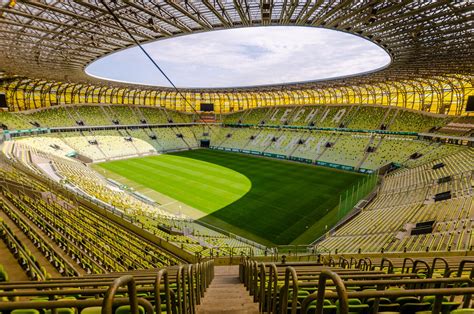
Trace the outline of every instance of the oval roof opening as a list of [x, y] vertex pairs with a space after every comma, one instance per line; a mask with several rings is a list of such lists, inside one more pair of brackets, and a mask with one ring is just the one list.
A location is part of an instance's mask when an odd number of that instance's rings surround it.
[[[357, 75], [382, 69], [390, 64], [391, 58], [386, 51], [374, 43], [356, 35], [323, 28], [287, 26], [267, 26], [229, 29], [184, 35], [156, 41], [143, 45], [146, 50], [176, 85], [181, 88], [217, 88], [250, 87], [296, 83], [331, 79]], [[146, 57], [138, 47], [132, 47], [105, 56], [89, 64], [85, 70], [88, 75], [107, 80], [154, 86], [170, 87], [168, 82]]]

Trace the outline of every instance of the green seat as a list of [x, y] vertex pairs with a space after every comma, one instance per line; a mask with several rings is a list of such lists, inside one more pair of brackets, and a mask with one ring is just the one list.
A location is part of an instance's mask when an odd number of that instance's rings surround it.
[[297, 301], [298, 301], [301, 305], [305, 298], [311, 294], [307, 291], [298, 291]]
[[[363, 303], [358, 299], [354, 298], [350, 298], [349, 300], [348, 298], [348, 304], [351, 305], [360, 305]], [[335, 304], [338, 305], [339, 305], [339, 300], [337, 300]]]
[[450, 314], [474, 314], [474, 309], [469, 309], [465, 308], [463, 309], [457, 309], [450, 312]]
[[49, 297], [47, 296], [39, 296], [35, 297], [29, 300], [32, 301], [36, 301], [34, 302], [41, 301], [49, 301]]
[[8, 281], [9, 279], [7, 272], [2, 268], [1, 270], [0, 268], [0, 282]]
[[[57, 314], [75, 314], [76, 312], [75, 308], [57, 308]], [[76, 300], [76, 298], [71, 296], [67, 296], [65, 297], [60, 298], [62, 299], [58, 299], [58, 301], [67, 301]], [[45, 314], [51, 314], [53, 310], [49, 309], [44, 309], [43, 312]]]
[[308, 287], [303, 287], [299, 289], [302, 291], [308, 291], [310, 294], [316, 292], [316, 288]]
[[348, 304], [351, 305], [360, 305], [363, 303], [358, 299], [351, 298], [349, 299], [348, 300]]
[[446, 314], [448, 314], [452, 311], [456, 310], [461, 304], [462, 303], [457, 302], [443, 302], [441, 308], [441, 313]]
[[[379, 300], [379, 304], [389, 304], [391, 303], [390, 299], [386, 298], [380, 298]], [[372, 307], [376, 299], [377, 298], [370, 298], [368, 299], [367, 299], [366, 303], [371, 307]]]
[[[432, 304], [435, 302], [436, 296], [427, 296], [423, 298], [423, 302], [428, 302]], [[445, 297], [443, 297], [443, 302], [448, 302], [449, 300]]]
[[12, 314], [40, 314], [40, 312], [38, 310], [34, 309], [17, 309], [10, 312]]
[[[323, 308], [323, 314], [337, 314], [337, 306], [333, 305], [324, 305]], [[315, 314], [316, 312], [316, 305], [310, 305], [307, 309], [307, 314]]]
[[80, 314], [101, 314], [102, 310], [102, 307], [98, 306], [94, 307], [88, 307], [81, 310]]
[[[115, 314], [129, 314], [131, 313], [131, 309], [130, 305], [122, 305], [124, 306], [120, 306], [115, 310]], [[145, 311], [143, 307], [141, 306], [139, 306], [138, 309], [138, 313], [141, 314], [145, 314]]]
[[396, 303], [390, 303], [388, 304], [379, 304], [379, 308], [378, 311], [381, 312], [399, 312], [400, 308], [400, 304]]
[[400, 297], [396, 298], [396, 303], [398, 303], [402, 306], [407, 303], [420, 303], [420, 300], [418, 298], [409, 296], [410, 297]]
[[[302, 300], [306, 298], [310, 293], [307, 291], [303, 290], [299, 290], [297, 294], [297, 298], [298, 300]], [[293, 291], [289, 291], [288, 296], [288, 300], [291, 301], [293, 297]]]
[[419, 303], [406, 303], [402, 305], [401, 304], [400, 311], [403, 314], [414, 314], [417, 312], [429, 310], [431, 308], [431, 304], [427, 302], [421, 303], [417, 302]]
[[[76, 312], [74, 308], [57, 308], [57, 314], [75, 314]], [[44, 309], [44, 314], [51, 314], [52, 312], [52, 310], [50, 309], [46, 309], [45, 311]]]
[[368, 314], [369, 312], [369, 305], [365, 304], [361, 304], [357, 305], [353, 304], [355, 305], [349, 305], [349, 311], [350, 313], [359, 314]]
[[[369, 312], [369, 305], [365, 304], [361, 304], [363, 303], [358, 299], [354, 298], [349, 298], [351, 299], [348, 299], [349, 308], [349, 312], [352, 313], [365, 314]], [[336, 303], [337, 306], [339, 306], [339, 300], [337, 300]]]
[[[327, 299], [324, 299], [323, 304], [324, 302], [323, 306], [328, 306], [333, 305], [331, 301]], [[317, 304], [317, 300], [313, 300], [310, 304], [310, 306], [314, 306], [312, 305], [316, 306]]]

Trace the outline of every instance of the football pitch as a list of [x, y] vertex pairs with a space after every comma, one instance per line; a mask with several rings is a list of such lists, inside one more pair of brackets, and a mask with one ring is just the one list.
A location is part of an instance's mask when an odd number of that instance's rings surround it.
[[134, 187], [140, 192], [140, 187], [151, 189], [190, 206], [202, 212], [201, 221], [267, 245], [276, 244], [307, 244], [325, 232], [325, 225], [332, 226], [337, 220], [337, 208], [340, 194], [359, 180], [363, 179], [365, 175], [298, 163], [206, 149], [201, 149], [154, 156], [107, 162], [97, 165], [107, 171], [136, 184]]

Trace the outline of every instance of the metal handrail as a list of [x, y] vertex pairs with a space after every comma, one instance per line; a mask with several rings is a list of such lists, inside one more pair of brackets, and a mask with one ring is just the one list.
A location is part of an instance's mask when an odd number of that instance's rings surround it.
[[363, 270], [369, 270], [369, 266], [366, 260], [362, 258], [360, 259], [359, 260], [357, 266], [358, 269]]
[[276, 293], [278, 285], [278, 273], [276, 265], [273, 263], [268, 266], [270, 266], [269, 277], [268, 286], [267, 307], [268, 313], [276, 313]]
[[171, 298], [169, 284], [169, 280], [168, 273], [166, 269], [162, 269], [157, 273], [154, 286], [155, 290], [154, 289], [155, 297], [155, 302], [156, 314], [161, 314], [161, 283], [163, 277], [164, 279], [165, 288], [166, 308], [166, 312], [167, 314], [171, 314]]
[[265, 292], [266, 272], [266, 266], [264, 263], [260, 263], [259, 266], [259, 281], [260, 285], [259, 298], [259, 312], [263, 312], [263, 311], [265, 304], [266, 297], [265, 296]]
[[357, 259], [353, 257], [350, 258], [349, 268], [353, 269], [352, 268], [354, 265], [355, 267], [357, 263]]
[[433, 260], [431, 268], [429, 275], [429, 277], [432, 277], [434, 273], [434, 271], [436, 267], [437, 262], [440, 261], [444, 263], [444, 272], [443, 276], [445, 277], [449, 276], [449, 272], [450, 270], [448, 262], [444, 258], [440, 257], [435, 257]]
[[423, 260], [415, 260], [413, 264], [412, 273], [418, 273], [419, 270], [421, 270], [417, 268], [418, 264], [423, 264], [425, 266], [428, 277], [430, 273], [431, 275], [431, 268], [427, 262]]
[[391, 260], [385, 257], [383, 257], [381, 261], [380, 268], [380, 270], [383, 270], [385, 266], [385, 263], [388, 263], [388, 268], [387, 272], [389, 273], [393, 273], [394, 272], [394, 268], [393, 264]]
[[[297, 314], [297, 301], [298, 281], [298, 277], [296, 272], [294, 268], [290, 266], [288, 266], [285, 271], [285, 283], [280, 292], [280, 314], [286, 314], [288, 305], [289, 285], [290, 275], [292, 280], [292, 301], [291, 314]], [[276, 304], [276, 299], [275, 302]]]
[[113, 300], [116, 293], [119, 287], [126, 284], [128, 288], [128, 293], [130, 305], [130, 310], [131, 314], [138, 314], [138, 306], [136, 286], [134, 278], [130, 275], [126, 275], [118, 278], [114, 280], [114, 281], [106, 292], [103, 300], [102, 307], [102, 314], [112, 314], [113, 308], [112, 309], [113, 304]]
[[410, 262], [412, 266], [413, 269], [414, 260], [408, 257], [405, 257], [402, 266], [402, 273], [405, 273], [405, 268], [407, 272], [409, 271], [409, 267], [405, 265], [408, 263], [406, 262]]
[[[316, 314], [323, 314], [323, 307], [324, 299], [326, 284], [326, 279], [331, 279], [336, 286], [337, 294], [339, 298], [339, 314], [348, 314], [348, 301], [347, 292], [344, 284], [342, 280], [336, 273], [329, 270], [325, 270], [321, 273], [318, 286], [316, 310]], [[303, 301], [303, 308], [305, 305]], [[306, 314], [306, 311], [302, 312]]]
[[364, 258], [364, 259], [367, 263], [369, 268], [367, 269], [372, 270], [373, 270], [372, 266], [373, 264], [371, 259], [367, 257]]
[[[457, 277], [461, 277], [463, 272], [466, 265], [467, 264], [472, 264], [469, 278], [472, 279], [474, 278], [474, 260], [462, 260], [459, 265], [457, 273]], [[471, 297], [471, 295], [467, 295], [465, 298], [464, 302], [466, 303]], [[451, 301], [453, 301], [455, 297], [451, 297]]]
[[253, 284], [251, 290], [251, 295], [255, 296], [253, 298], [253, 299], [255, 303], [258, 299], [258, 284], [259, 274], [258, 263], [255, 261], [254, 260], [252, 264], [253, 272], [253, 276], [252, 280]]
[[177, 287], [178, 309], [178, 313], [181, 314], [187, 313], [188, 306], [187, 297], [187, 290], [186, 288], [187, 284], [186, 280], [187, 274], [187, 268], [182, 265], [181, 264], [178, 268], [178, 273], [179, 275], [177, 279]]
[[473, 266], [471, 268], [470, 278], [474, 278], [474, 260], [462, 260], [459, 265], [457, 275], [459, 277], [461, 276], [463, 271], [466, 264], [473, 264]]
[[340, 256], [339, 258], [338, 265], [339, 267], [344, 268], [348, 267], [349, 266], [349, 262], [344, 256]]
[[194, 265], [190, 264], [187, 267], [187, 276], [188, 288], [189, 294], [188, 292], [189, 303], [189, 307], [191, 314], [194, 314], [196, 302], [195, 301], [195, 293], [194, 284], [195, 278], [193, 270], [193, 266]]

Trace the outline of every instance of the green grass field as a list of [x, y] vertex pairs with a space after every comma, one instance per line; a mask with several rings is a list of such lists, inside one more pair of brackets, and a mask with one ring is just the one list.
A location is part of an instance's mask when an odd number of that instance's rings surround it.
[[337, 219], [337, 207], [340, 193], [365, 176], [359, 174], [285, 161], [276, 160], [233, 153], [209, 150], [194, 150], [163, 155], [115, 161], [100, 164], [99, 166], [148, 188], [150, 188], [193, 207], [207, 214], [200, 220], [265, 244], [306, 244], [324, 232], [324, 226], [334, 224]]

